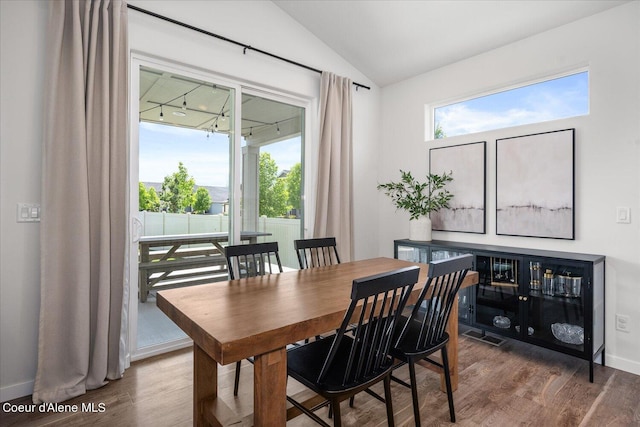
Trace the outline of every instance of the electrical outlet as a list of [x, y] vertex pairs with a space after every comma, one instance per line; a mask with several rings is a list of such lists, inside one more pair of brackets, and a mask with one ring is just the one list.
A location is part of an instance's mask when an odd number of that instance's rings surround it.
[[625, 332], [630, 332], [630, 318], [628, 315], [616, 314], [616, 330], [622, 331]]

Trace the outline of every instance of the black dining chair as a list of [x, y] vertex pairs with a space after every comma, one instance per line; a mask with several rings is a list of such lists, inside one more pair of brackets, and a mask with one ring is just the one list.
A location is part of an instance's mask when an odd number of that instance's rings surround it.
[[249, 277], [259, 276], [274, 273], [274, 269], [281, 273], [283, 271], [277, 242], [269, 242], [265, 243], [260, 243], [233, 245], [225, 247], [225, 255], [230, 279], [234, 280]]
[[[326, 237], [324, 238], [315, 238], [294, 240], [294, 246], [299, 263], [300, 269], [304, 269], [331, 265], [340, 264], [340, 260], [335, 237]], [[320, 339], [321, 335], [317, 335], [314, 339]]]
[[[410, 315], [402, 316], [395, 332], [394, 344], [390, 354], [401, 362], [393, 368], [396, 369], [408, 363], [411, 385], [391, 375], [393, 380], [411, 389], [412, 396], [415, 426], [420, 426], [420, 416], [415, 369], [416, 361], [424, 360], [441, 368], [444, 372], [451, 423], [455, 421], [455, 414], [448, 359], [446, 345], [449, 340], [449, 335], [445, 332], [453, 304], [457, 303], [457, 293], [467, 273], [472, 267], [473, 255], [468, 254], [430, 263], [426, 285], [421, 292], [415, 305], [411, 307]], [[439, 350], [441, 351], [441, 363], [427, 357]]]
[[[419, 267], [413, 266], [398, 270], [354, 280], [352, 284], [351, 300], [340, 327], [335, 335], [296, 347], [287, 352], [287, 365], [288, 375], [327, 400], [311, 409], [309, 409], [288, 395], [287, 400], [315, 421], [324, 426], [330, 426], [313, 412], [329, 403], [333, 413], [334, 426], [341, 426], [340, 402], [350, 398], [361, 391], [365, 391], [386, 403], [388, 423], [392, 427], [394, 423], [390, 386], [390, 376], [394, 363], [393, 358], [389, 356], [396, 324], [419, 275]], [[380, 381], [384, 382], [384, 399], [368, 389]], [[351, 321], [357, 318], [356, 328], [347, 334]]]
[[336, 264], [340, 264], [340, 260], [337, 249], [336, 241], [335, 237], [327, 237], [323, 238], [300, 239], [293, 241], [299, 263], [300, 269], [331, 265]]
[[[281, 261], [279, 255], [278, 242], [268, 242], [266, 243], [261, 243], [234, 245], [227, 246], [225, 249], [225, 255], [230, 279], [235, 280], [243, 278], [259, 276], [276, 272], [281, 273], [283, 272]], [[236, 362], [234, 389], [234, 396], [238, 395], [241, 366], [241, 361]], [[253, 359], [246, 359], [250, 362], [253, 363]]]

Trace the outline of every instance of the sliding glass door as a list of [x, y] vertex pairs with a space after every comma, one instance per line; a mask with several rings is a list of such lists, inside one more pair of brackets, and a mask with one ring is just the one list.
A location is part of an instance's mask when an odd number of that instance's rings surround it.
[[[156, 306], [157, 291], [227, 279], [222, 249], [225, 245], [249, 242], [240, 238], [242, 232], [254, 232], [259, 236], [250, 241], [278, 241], [284, 269], [298, 268], [292, 241], [302, 236], [304, 207], [303, 200], [305, 108], [277, 95], [249, 89], [188, 68], [141, 58], [132, 60], [131, 128], [131, 209], [130, 342], [132, 358], [137, 359], [188, 345], [190, 340]], [[205, 240], [196, 244], [192, 243], [194, 235]]]

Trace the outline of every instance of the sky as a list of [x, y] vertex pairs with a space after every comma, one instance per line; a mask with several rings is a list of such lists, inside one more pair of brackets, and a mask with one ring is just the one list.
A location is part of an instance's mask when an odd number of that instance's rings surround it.
[[540, 122], [581, 115], [588, 114], [589, 110], [588, 93], [588, 73], [584, 72], [571, 75], [481, 97], [437, 108], [435, 112], [435, 122], [440, 124], [446, 136], [454, 136], [519, 125]]
[[[189, 174], [194, 177], [197, 186], [228, 186], [229, 178], [229, 138], [227, 134], [216, 133], [207, 135], [204, 131], [188, 129], [172, 126], [145, 122], [141, 122], [139, 129], [139, 182], [164, 182], [164, 177], [177, 171], [179, 161], [184, 164]], [[261, 148], [261, 151], [269, 152], [278, 165], [280, 171], [289, 169], [296, 163], [301, 161], [301, 149], [300, 136], [292, 139], [283, 141]]]

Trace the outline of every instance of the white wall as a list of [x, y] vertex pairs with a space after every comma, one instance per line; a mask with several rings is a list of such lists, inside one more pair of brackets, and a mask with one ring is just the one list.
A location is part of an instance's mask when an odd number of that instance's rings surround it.
[[[611, 366], [640, 374], [640, 148], [640, 2], [632, 2], [608, 11], [382, 89], [382, 141], [379, 156], [379, 182], [385, 182], [399, 177], [399, 167], [423, 176], [428, 172], [428, 152], [430, 148], [487, 140], [487, 231], [485, 235], [434, 231], [434, 239], [483, 243], [606, 255], [606, 363]], [[495, 139], [565, 128], [576, 128], [576, 239], [572, 241], [502, 236], [495, 235]], [[440, 142], [425, 141], [425, 105], [461, 98], [576, 68], [588, 65], [590, 73], [590, 112], [588, 116], [452, 138]], [[395, 211], [386, 197], [379, 193], [379, 224], [390, 224], [380, 231], [380, 255], [392, 256], [392, 240], [408, 236], [408, 215]], [[615, 313], [630, 315], [632, 332], [628, 333], [615, 331]], [[617, 205], [631, 207], [632, 224], [616, 224], [615, 219]]]
[[[36, 362], [40, 289], [39, 260], [39, 224], [16, 224], [16, 203], [21, 202], [40, 202], [42, 95], [46, 76], [45, 61], [45, 42], [49, 2], [45, 0], [0, 1], [1, 29], [1, 92], [1, 182], [0, 311], [1, 315], [0, 352], [0, 402], [32, 393]], [[369, 166], [376, 161], [374, 148], [379, 138], [376, 126], [378, 122], [379, 90], [364, 76], [270, 2], [258, 1], [249, 2], [155, 1], [130, 1], [130, 3], [320, 69], [325, 69], [372, 87], [372, 91], [360, 90], [354, 93], [354, 120], [355, 186], [363, 190], [356, 193], [356, 258], [376, 256], [378, 243], [375, 233], [377, 218], [366, 213], [375, 210], [377, 200], [375, 187], [367, 184], [375, 180], [375, 171]], [[130, 49], [154, 55], [239, 79], [252, 86], [268, 88], [306, 98], [316, 105], [319, 92], [319, 74], [252, 52], [243, 55], [242, 48], [158, 20], [129, 10]]]
[[17, 202], [39, 203], [41, 184], [42, 95], [45, 75], [44, 67], [45, 57], [44, 40], [48, 8], [44, 2], [10, 2], [0, 1], [1, 32], [0, 115], [0, 333], [0, 401], [31, 393], [35, 376], [40, 295], [39, 250], [39, 223], [16, 223]]

